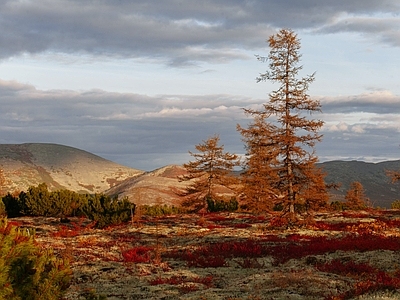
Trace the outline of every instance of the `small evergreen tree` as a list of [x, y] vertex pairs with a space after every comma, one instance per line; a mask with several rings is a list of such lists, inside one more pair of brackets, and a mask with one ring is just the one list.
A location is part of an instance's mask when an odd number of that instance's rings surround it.
[[31, 186], [26, 193], [20, 193], [20, 199], [21, 205], [23, 209], [23, 213], [27, 215], [38, 216], [53, 216], [57, 215], [57, 209], [55, 204], [50, 197], [50, 193], [46, 184], [41, 182], [37, 187]]
[[88, 196], [87, 202], [82, 208], [85, 215], [90, 219], [96, 222], [96, 228], [102, 228], [114, 225], [118, 225], [128, 221], [131, 219], [131, 214], [134, 213], [135, 207], [133, 203], [129, 202], [127, 198], [124, 198], [120, 200], [116, 197], [112, 198], [103, 194], [96, 194], [92, 196]]
[[72, 273], [67, 260], [55, 256], [51, 249], [43, 249], [36, 245], [34, 241], [34, 232], [25, 228], [19, 228], [8, 223], [7, 218], [0, 218], [0, 299], [27, 300], [54, 300], [61, 299], [69, 285], [72, 278]]
[[22, 208], [19, 201], [18, 197], [16, 197], [8, 193], [8, 194], [3, 197], [2, 196], [2, 201], [4, 204], [6, 215], [11, 218], [21, 216]]

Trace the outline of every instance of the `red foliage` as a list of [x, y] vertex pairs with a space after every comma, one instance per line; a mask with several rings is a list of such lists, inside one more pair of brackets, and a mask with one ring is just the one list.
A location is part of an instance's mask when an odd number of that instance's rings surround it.
[[338, 250], [345, 251], [359, 251], [361, 252], [377, 250], [389, 250], [393, 251], [400, 250], [400, 238], [389, 236], [390, 237], [366, 234], [361, 235], [350, 234], [344, 237], [336, 239], [329, 239], [326, 237], [313, 237], [308, 241], [303, 241], [300, 243], [289, 242], [271, 246], [269, 250], [271, 255], [275, 258], [275, 264], [283, 263], [291, 259], [296, 259], [311, 255], [316, 255], [338, 251]]
[[209, 214], [207, 215], [206, 216], [209, 221], [216, 222], [221, 222], [229, 220], [230, 219], [222, 215], [216, 214]]
[[151, 252], [153, 251], [153, 247], [139, 246], [126, 250], [122, 251], [122, 254], [124, 262], [128, 262], [141, 263], [149, 262], [151, 258]]
[[94, 227], [95, 223], [93, 222], [87, 225], [84, 225], [83, 223], [85, 219], [80, 217], [79, 222], [71, 222], [70, 224], [66, 225], [60, 225], [60, 226], [57, 232], [52, 233], [53, 238], [54, 237], [64, 237], [62, 238], [74, 237], [79, 236], [81, 233]]
[[195, 249], [190, 249], [184, 252], [173, 252], [165, 254], [166, 256], [184, 260], [187, 262], [188, 266], [201, 267], [222, 267], [227, 266], [226, 259], [238, 257], [261, 257], [264, 253], [264, 249], [261, 243], [256, 242], [253, 240], [246, 240], [242, 242], [234, 241], [228, 241], [206, 245]]
[[182, 258], [187, 261], [188, 268], [189, 267], [211, 268], [225, 267], [227, 264], [225, 257], [221, 255], [215, 254], [210, 253], [209, 255], [203, 255], [205, 254], [199, 255], [199, 254], [195, 252], [187, 251], [183, 256]]
[[355, 283], [353, 287], [349, 290], [338, 295], [330, 296], [326, 297], [325, 300], [339, 300], [352, 299], [358, 296], [382, 290], [390, 290], [394, 291], [400, 288], [400, 279], [395, 277], [390, 276], [388, 273], [382, 271], [376, 270], [376, 272], [371, 273], [362, 280]]
[[220, 225], [212, 224], [208, 224], [206, 227], [207, 229], [212, 230], [218, 228], [224, 228], [224, 226]]
[[353, 261], [343, 262], [339, 259], [335, 259], [325, 264], [318, 264], [316, 267], [319, 271], [331, 273], [348, 276], [362, 276], [373, 273], [376, 273], [378, 270], [366, 263], [356, 263]]
[[204, 285], [208, 287], [212, 287], [213, 285], [213, 278], [210, 274], [209, 276], [203, 277], [197, 277], [191, 278], [179, 276], [174, 276], [167, 278], [163, 278], [159, 277], [155, 279], [150, 281], [150, 285], [158, 285], [162, 284], [177, 285], [184, 283], [190, 283], [188, 282], [195, 283], [199, 283]]
[[244, 223], [237, 223], [239, 224], [234, 224], [233, 227], [235, 228], [239, 228], [237, 229], [243, 228], [241, 229], [252, 227], [250, 224]]

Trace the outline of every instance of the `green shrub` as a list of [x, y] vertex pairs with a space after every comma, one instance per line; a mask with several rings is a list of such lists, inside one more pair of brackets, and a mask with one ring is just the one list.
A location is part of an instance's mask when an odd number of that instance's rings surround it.
[[22, 207], [22, 212], [27, 215], [38, 216], [54, 216], [58, 214], [56, 208], [55, 203], [51, 202], [50, 193], [46, 184], [41, 182], [37, 187], [31, 186], [26, 193], [21, 193], [19, 198], [21, 207]]
[[87, 199], [86, 195], [64, 189], [50, 192], [46, 184], [42, 183], [37, 186], [30, 186], [27, 192], [20, 192], [18, 199], [9, 194], [2, 198], [6, 206], [7, 215], [10, 217], [15, 217], [20, 215], [41, 216], [63, 217], [82, 214], [81, 208], [83, 207]]
[[16, 217], [21, 216], [22, 208], [20, 204], [19, 199], [8, 193], [8, 194], [2, 197], [2, 202], [4, 205], [7, 216], [13, 218], [11, 217]]
[[129, 202], [127, 198], [120, 200], [116, 197], [112, 198], [103, 194], [96, 194], [89, 197], [86, 204], [82, 208], [85, 215], [90, 219], [96, 222], [96, 228], [103, 228], [108, 226], [117, 225], [121, 224], [130, 220], [132, 215], [135, 210], [135, 206], [133, 203]]
[[219, 200], [215, 200], [210, 197], [209, 197], [206, 199], [208, 207], [208, 211], [213, 212], [227, 211], [230, 212], [236, 211], [238, 208], [238, 203], [236, 199], [237, 198], [233, 198], [228, 201]]
[[50, 300], [61, 299], [69, 285], [72, 275], [68, 261], [56, 257], [53, 253], [51, 249], [42, 249], [35, 244], [32, 230], [17, 227], [8, 222], [6, 218], [0, 218], [0, 299], [27, 300]]
[[391, 208], [394, 209], [400, 209], [400, 200], [395, 200], [395, 201], [391, 203]]
[[335, 202], [331, 202], [330, 205], [331, 209], [335, 211], [342, 211], [346, 210], [346, 204], [340, 201], [333, 201]]
[[0, 217], [6, 216], [7, 214], [6, 207], [3, 201], [1, 199], [0, 204]]
[[177, 214], [181, 214], [186, 212], [186, 210], [185, 209], [181, 207], [169, 206], [165, 204], [163, 205], [155, 205], [149, 206], [151, 205], [146, 205], [140, 206], [143, 215], [154, 216], [159, 216]]

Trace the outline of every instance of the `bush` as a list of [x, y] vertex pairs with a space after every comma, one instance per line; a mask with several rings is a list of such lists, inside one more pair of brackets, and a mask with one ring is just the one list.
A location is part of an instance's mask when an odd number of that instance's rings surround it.
[[19, 199], [8, 193], [6, 196], [2, 197], [2, 203], [4, 204], [6, 215], [11, 218], [21, 216], [22, 208], [20, 204]]
[[56, 258], [51, 249], [42, 249], [34, 243], [34, 239], [33, 232], [25, 228], [19, 228], [9, 223], [6, 218], [0, 218], [0, 237], [1, 241], [0, 248], [0, 299], [31, 300], [51, 300], [60, 299], [68, 287], [72, 276], [68, 261], [64, 259]]
[[175, 214], [179, 214], [187, 212], [184, 208], [172, 206], [169, 206], [165, 204], [163, 205], [151, 205], [153, 206], [148, 205], [144, 205], [140, 206], [141, 211], [143, 215], [154, 216], [161, 216]]
[[6, 207], [3, 201], [0, 201], [0, 217], [8, 215], [7, 214]]
[[391, 208], [394, 209], [400, 209], [400, 200], [395, 200], [395, 201], [391, 203]]
[[135, 206], [133, 203], [129, 202], [127, 198], [120, 200], [116, 197], [112, 198], [103, 194], [96, 194], [89, 197], [86, 204], [82, 208], [85, 215], [90, 219], [96, 222], [96, 228], [104, 228], [109, 226], [121, 224], [130, 220], [135, 210]]
[[[31, 186], [25, 194], [25, 192], [21, 192], [17, 201], [19, 212], [26, 215], [39, 216], [46, 216], [59, 217], [75, 215], [81, 213], [81, 209], [87, 199], [87, 195], [77, 193], [66, 189], [49, 192], [47, 185], [43, 183], [36, 186], [38, 187]], [[10, 197], [8, 200], [10, 204], [14, 203]], [[10, 216], [11, 211], [7, 210], [8, 215]], [[10, 206], [10, 210], [14, 210], [13, 207]]]
[[331, 202], [330, 205], [331, 209], [335, 211], [344, 211], [346, 208], [346, 204], [342, 202], [338, 201], [333, 201], [335, 202]]
[[228, 201], [216, 200], [215, 200], [210, 197], [209, 197], [205, 200], [207, 201], [208, 209], [209, 212], [218, 212], [225, 211], [232, 212], [237, 210], [238, 208], [238, 203], [236, 199], [237, 198], [233, 198]]

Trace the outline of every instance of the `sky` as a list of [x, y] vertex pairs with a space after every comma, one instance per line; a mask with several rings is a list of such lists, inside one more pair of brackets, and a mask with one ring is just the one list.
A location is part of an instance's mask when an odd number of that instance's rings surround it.
[[236, 128], [237, 123], [245, 127], [250, 121], [243, 112], [243, 108], [261, 108], [277, 85], [269, 82], [256, 83], [256, 77], [268, 69], [268, 63], [259, 62], [254, 55], [269, 56], [268, 38], [283, 28], [292, 29], [301, 41], [301, 77], [315, 72], [315, 82], [310, 85], [308, 94], [321, 103], [322, 113], [313, 116], [324, 121], [322, 141], [315, 146], [320, 161], [341, 159], [373, 162], [400, 159], [400, 2], [396, 0], [199, 0], [1, 0], [0, 5], [0, 144], [55, 143], [79, 148], [126, 166], [148, 171], [171, 164], [182, 164], [192, 159], [187, 151], [195, 151], [195, 146], [217, 133], [225, 151], [242, 155], [245, 151], [242, 139]]

